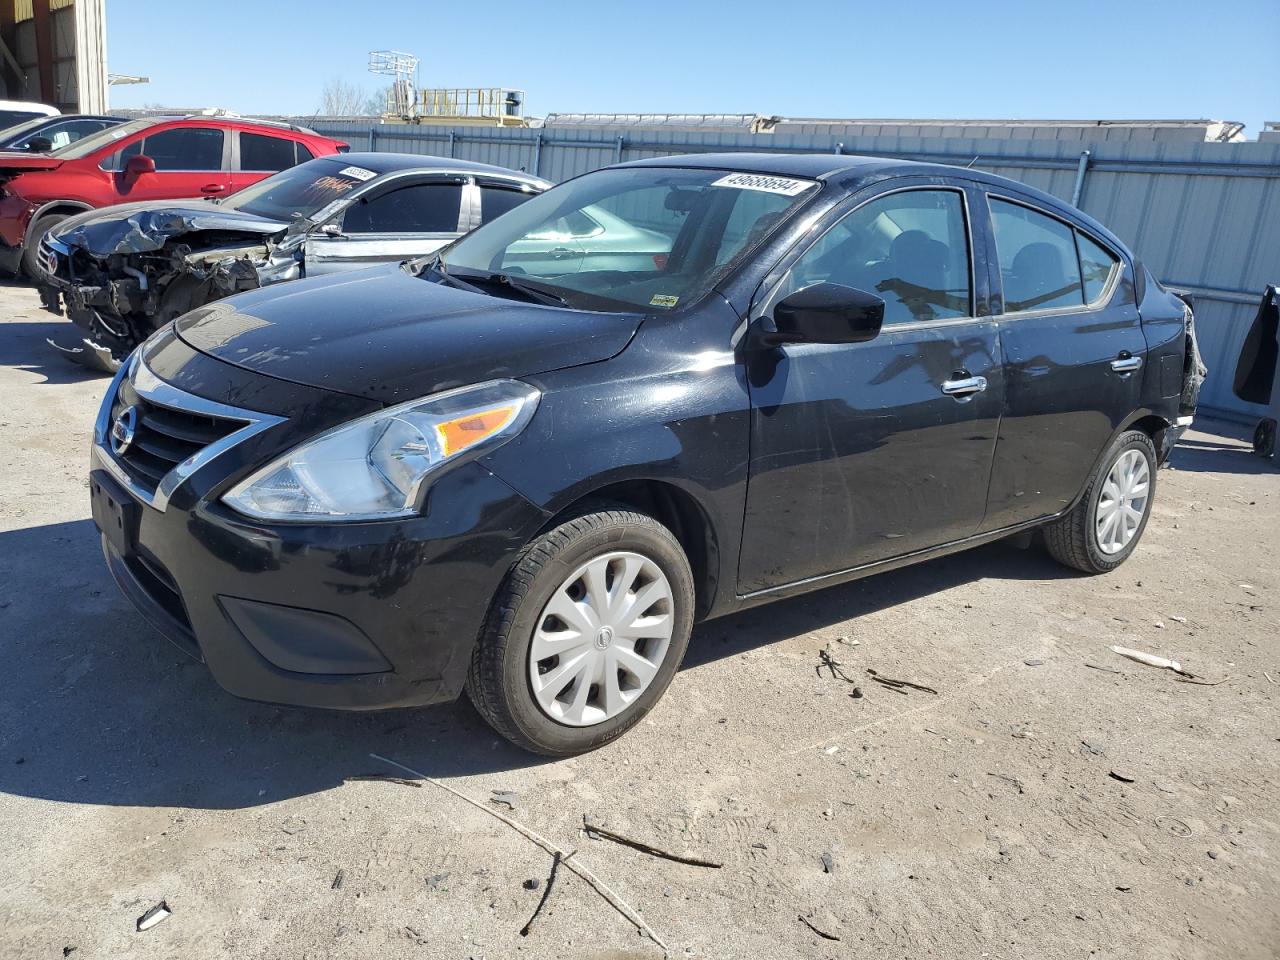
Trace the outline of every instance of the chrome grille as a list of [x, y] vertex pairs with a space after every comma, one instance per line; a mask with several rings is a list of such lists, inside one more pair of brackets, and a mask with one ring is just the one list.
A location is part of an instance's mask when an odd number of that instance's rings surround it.
[[137, 413], [133, 439], [123, 451], [115, 453], [115, 459], [139, 486], [153, 493], [163, 477], [180, 463], [247, 425], [248, 421], [206, 415], [157, 404], [140, 395], [128, 379], [122, 381], [111, 411], [112, 422], [132, 406]]

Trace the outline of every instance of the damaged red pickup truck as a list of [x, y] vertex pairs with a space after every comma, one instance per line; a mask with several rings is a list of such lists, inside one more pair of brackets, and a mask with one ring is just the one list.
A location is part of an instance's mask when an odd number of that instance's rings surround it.
[[123, 202], [227, 195], [305, 160], [347, 151], [347, 143], [321, 136], [305, 128], [266, 121], [191, 116], [147, 118], [124, 123], [83, 138], [51, 154], [0, 153], [0, 265], [15, 273], [20, 269], [30, 277], [39, 277], [40, 266], [36, 259], [40, 238], [59, 222], [76, 213]]

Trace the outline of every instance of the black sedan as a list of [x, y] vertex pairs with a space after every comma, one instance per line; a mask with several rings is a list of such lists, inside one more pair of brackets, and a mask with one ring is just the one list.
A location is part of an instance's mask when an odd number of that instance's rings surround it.
[[126, 118], [101, 115], [78, 114], [33, 118], [0, 131], [0, 151], [19, 151], [33, 153], [53, 152], [67, 146], [86, 136], [125, 122]]
[[176, 316], [233, 293], [303, 277], [346, 271], [382, 262], [397, 262], [429, 253], [546, 189], [551, 184], [514, 170], [450, 159], [388, 153], [350, 153], [307, 161], [258, 182], [223, 200], [154, 201], [119, 205], [71, 216], [43, 237], [40, 249], [40, 290], [46, 309], [58, 315], [64, 310], [76, 326], [48, 341], [75, 361], [110, 372], [144, 338]]
[[[1193, 355], [1190, 309], [1160, 286], [1111, 231], [1050, 195], [979, 171], [848, 156], [708, 155], [647, 160], [592, 172], [536, 197], [428, 259], [253, 292], [193, 311], [146, 342], [109, 388], [96, 426], [90, 488], [108, 564], [124, 591], [162, 632], [205, 663], [225, 689], [248, 698], [350, 709], [416, 705], [468, 695], [499, 732], [527, 749], [560, 756], [598, 747], [632, 727], [660, 698], [681, 664], [694, 622], [1036, 529], [1055, 558], [1088, 574], [1112, 571], [1134, 551], [1150, 518], [1159, 463], [1194, 412], [1183, 397]], [[602, 222], [630, 225], [631, 251]]]

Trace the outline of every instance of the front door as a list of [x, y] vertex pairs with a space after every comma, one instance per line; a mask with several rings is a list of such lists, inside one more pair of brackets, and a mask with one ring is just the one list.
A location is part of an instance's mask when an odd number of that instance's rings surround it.
[[[229, 193], [231, 184], [230, 165], [230, 143], [227, 130], [211, 127], [184, 127], [167, 129], [131, 143], [115, 155], [116, 168], [115, 181], [121, 202], [199, 197], [215, 198]], [[155, 162], [156, 172], [133, 177], [124, 170], [128, 158], [136, 153], [150, 157]]]
[[1006, 363], [1006, 412], [1000, 430], [984, 529], [994, 530], [1060, 513], [1072, 505], [1115, 430], [1140, 404], [1146, 344], [1130, 278], [1121, 257], [1084, 231], [1043, 210], [1013, 198], [988, 197], [995, 250], [991, 261], [998, 264], [1003, 306], [998, 325]]
[[423, 182], [389, 187], [383, 191], [356, 199], [345, 211], [335, 233], [314, 232], [307, 240], [304, 254], [307, 277], [354, 269], [384, 262], [395, 262], [432, 253], [461, 234], [463, 184], [459, 179], [449, 182]]
[[797, 344], [749, 351], [746, 358], [751, 394], [752, 436], [747, 501], [740, 569], [740, 593], [750, 593], [839, 572], [963, 538], [975, 533], [983, 521], [991, 463], [1003, 398], [1003, 377], [995, 323], [986, 315], [986, 265], [975, 273], [969, 233], [966, 190], [933, 181], [928, 186], [893, 190], [857, 205], [804, 251], [752, 315], [764, 317], [781, 297], [816, 282], [829, 281], [875, 293], [886, 301], [884, 328], [878, 338], [862, 344]]

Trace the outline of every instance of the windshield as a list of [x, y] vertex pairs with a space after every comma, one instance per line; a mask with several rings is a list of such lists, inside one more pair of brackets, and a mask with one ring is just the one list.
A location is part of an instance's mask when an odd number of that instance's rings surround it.
[[271, 219], [286, 221], [300, 217], [309, 218], [356, 187], [378, 176], [376, 172], [353, 165], [343, 159], [330, 157], [312, 160], [278, 173], [246, 188], [221, 202], [222, 206]]
[[734, 260], [767, 235], [817, 190], [815, 181], [704, 169], [640, 167], [604, 170], [585, 175], [531, 199], [453, 244], [442, 257], [443, 268], [460, 279], [502, 276], [558, 294], [574, 307], [595, 300], [617, 305], [668, 310], [694, 302], [713, 287]]
[[37, 116], [27, 121], [3, 130], [0, 139], [0, 145], [6, 146], [19, 144], [25, 139], [25, 135], [31, 131], [36, 130], [49, 124], [51, 119], [58, 119], [42, 116]]
[[140, 119], [116, 125], [82, 138], [60, 149], [53, 151], [53, 156], [66, 160], [83, 158], [106, 146], [114, 144], [121, 139], [154, 125], [161, 120], [153, 118], [151, 119]]

